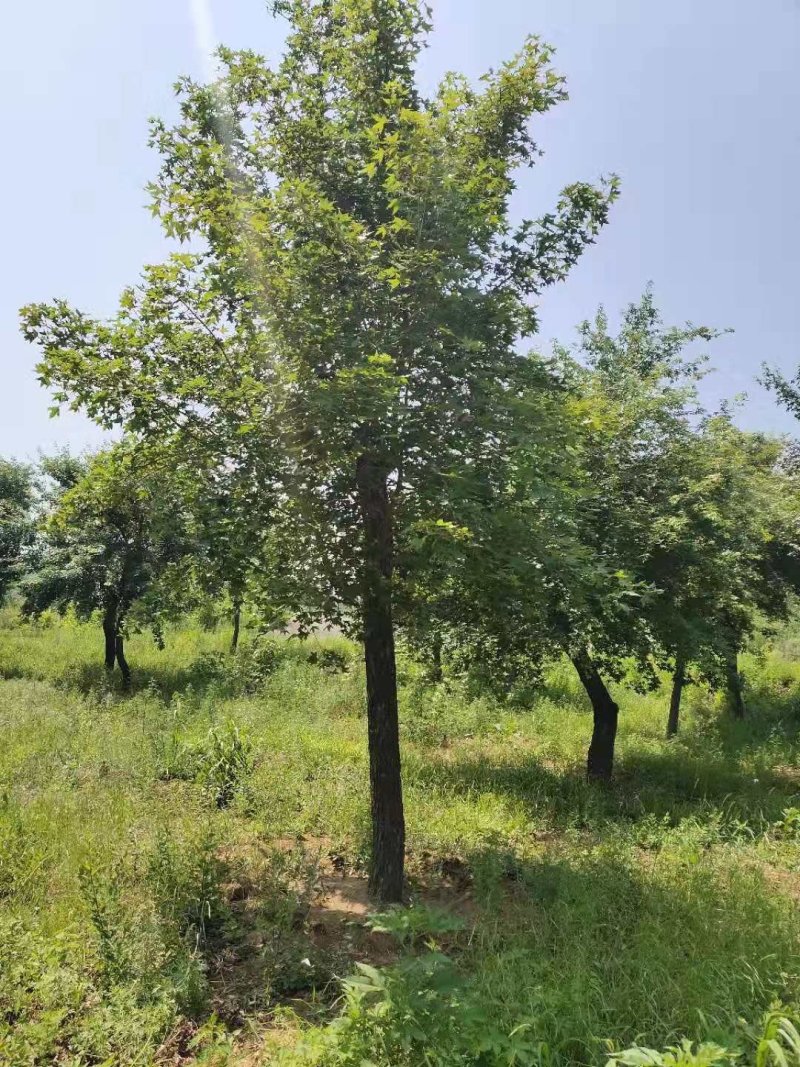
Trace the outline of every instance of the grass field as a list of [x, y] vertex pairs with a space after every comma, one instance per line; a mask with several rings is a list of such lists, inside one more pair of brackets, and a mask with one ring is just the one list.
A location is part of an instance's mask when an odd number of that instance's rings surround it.
[[187, 1063], [392, 1065], [603, 1064], [611, 1052], [639, 1043], [659, 1049], [683, 1039], [715, 1043], [755, 1064], [764, 1013], [779, 1001], [790, 1018], [800, 1005], [800, 675], [792, 646], [745, 664], [750, 718], [742, 724], [725, 719], [709, 693], [690, 687], [680, 738], [664, 741], [666, 695], [623, 692], [617, 778], [611, 787], [588, 786], [582, 772], [590, 715], [569, 669], [556, 663], [530, 706], [520, 709], [470, 697], [456, 685], [429, 687], [411, 662], [401, 664], [404, 759], [412, 908], [374, 917], [364, 895], [368, 823], [363, 677], [357, 650], [342, 639], [245, 641], [235, 663], [224, 654], [228, 633], [187, 628], [168, 633], [164, 652], [143, 635], [129, 640], [134, 689], [125, 695], [103, 677], [99, 627], [58, 620], [22, 625], [10, 608], [0, 615], [0, 1056], [2, 1065]]

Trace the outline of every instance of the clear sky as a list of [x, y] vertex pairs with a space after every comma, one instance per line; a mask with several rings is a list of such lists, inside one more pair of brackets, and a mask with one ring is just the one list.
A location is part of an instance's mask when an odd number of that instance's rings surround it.
[[[566, 283], [546, 294], [542, 302], [542, 344], [552, 336], [569, 337], [573, 325], [602, 303], [614, 313], [651, 281], [667, 319], [735, 328], [710, 349], [717, 372], [704, 386], [707, 403], [745, 391], [751, 396], [739, 419], [745, 426], [800, 432], [753, 381], [764, 359], [791, 371], [800, 363], [800, 208], [800, 0], [447, 0], [434, 0], [435, 33], [420, 65], [423, 83], [430, 86], [445, 69], [460, 69], [472, 77], [509, 56], [527, 33], [538, 33], [557, 47], [556, 65], [568, 78], [570, 100], [541, 120], [537, 134], [546, 155], [520, 186], [516, 208], [534, 217], [551, 207], [562, 184], [614, 171], [622, 178], [622, 194], [608, 226]], [[0, 84], [4, 152], [0, 173], [4, 252], [0, 263], [0, 454], [34, 455], [38, 447], [98, 444], [102, 434], [76, 414], [48, 420], [49, 399], [33, 375], [36, 353], [19, 338], [16, 309], [27, 302], [61, 296], [96, 314], [110, 313], [120, 288], [135, 279], [142, 264], [162, 258], [166, 248], [146, 209], [145, 183], [155, 174], [157, 159], [147, 147], [147, 116], [175, 114], [172, 83], [179, 73], [201, 74], [209, 67], [204, 53], [212, 39], [277, 55], [282, 34], [261, 0], [39, 0], [8, 0], [1, 17], [4, 44]]]

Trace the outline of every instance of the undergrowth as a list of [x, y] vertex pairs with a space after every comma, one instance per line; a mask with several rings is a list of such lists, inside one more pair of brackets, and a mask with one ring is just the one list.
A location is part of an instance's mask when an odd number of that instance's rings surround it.
[[800, 872], [800, 669], [789, 643], [745, 663], [749, 719], [732, 723], [701, 687], [690, 687], [680, 736], [664, 740], [666, 694], [617, 693], [621, 708], [617, 780], [609, 788], [588, 786], [582, 771], [590, 714], [566, 664], [554, 664], [527, 706], [472, 696], [455, 681], [431, 686], [411, 660], [400, 662], [411, 908], [368, 917], [363, 895], [369, 823], [362, 667], [355, 648], [342, 638], [287, 638], [248, 632], [236, 657], [226, 654], [227, 633], [188, 626], [167, 633], [163, 653], [143, 634], [129, 639], [134, 686], [127, 695], [101, 669], [99, 627], [49, 618], [27, 625], [6, 610], [0, 619], [0, 1063], [13, 1067], [32, 1064], [271, 1063], [334, 1065], [671, 1064], [751, 1063], [760, 1067], [796, 1067]]

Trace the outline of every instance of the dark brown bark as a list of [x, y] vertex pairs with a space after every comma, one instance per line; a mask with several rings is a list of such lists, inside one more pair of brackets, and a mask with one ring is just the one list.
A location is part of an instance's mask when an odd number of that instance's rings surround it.
[[587, 777], [591, 780], [610, 780], [613, 771], [614, 749], [617, 729], [619, 708], [611, 696], [596, 666], [587, 652], [584, 650], [572, 655], [572, 661], [591, 703], [593, 711], [593, 732], [587, 758]]
[[364, 566], [362, 589], [362, 611], [367, 689], [367, 709], [372, 821], [372, 861], [369, 886], [371, 895], [382, 904], [399, 903], [403, 895], [405, 830], [402, 791], [396, 671], [391, 588], [393, 553], [392, 522], [385, 469], [368, 455], [359, 458], [357, 465], [357, 485], [363, 532]]
[[241, 612], [241, 602], [235, 601], [233, 608], [233, 632], [230, 647], [230, 653], [235, 654], [237, 650], [240, 632]]
[[125, 688], [129, 687], [131, 679], [131, 674], [130, 669], [124, 654], [124, 640], [121, 634], [118, 632], [115, 639], [115, 650], [116, 660], [119, 666]]
[[726, 665], [726, 682], [728, 706], [732, 716], [737, 719], [745, 719], [746, 711], [743, 697], [741, 676], [738, 667], [738, 656], [734, 651], [728, 659]]
[[678, 655], [674, 671], [667, 727], [667, 737], [673, 737], [678, 733], [681, 698], [685, 682], [685, 660]]
[[116, 657], [116, 635], [117, 631], [116, 612], [116, 608], [107, 608], [104, 614], [103, 621], [103, 627], [105, 651], [105, 669], [110, 672], [114, 669]]

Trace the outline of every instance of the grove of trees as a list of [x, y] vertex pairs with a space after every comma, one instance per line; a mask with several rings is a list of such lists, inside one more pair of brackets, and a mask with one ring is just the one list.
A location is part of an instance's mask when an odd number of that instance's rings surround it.
[[524, 348], [537, 329], [536, 297], [564, 278], [609, 220], [618, 180], [575, 181], [545, 214], [519, 219], [511, 205], [516, 173], [540, 158], [530, 125], [567, 96], [546, 44], [530, 37], [514, 57], [475, 86], [449, 74], [429, 98], [416, 85], [415, 63], [431, 25], [419, 0], [274, 0], [290, 27], [283, 58], [274, 68], [252, 51], [219, 50], [220, 76], [211, 86], [180, 79], [180, 120], [151, 126], [162, 167], [150, 189], [153, 212], [182, 248], [124, 292], [116, 315], [100, 320], [59, 300], [22, 309], [23, 332], [41, 351], [40, 378], [58, 400], [123, 433], [118, 443], [94, 456], [46, 458], [38, 471], [6, 460], [0, 467], [0, 596], [16, 583], [23, 612], [67, 607], [102, 620], [106, 666], [129, 679], [123, 639], [129, 626], [154, 627], [207, 598], [225, 598], [232, 611], [235, 651], [243, 602], [278, 606], [304, 629], [323, 619], [364, 643], [372, 824], [371, 892], [385, 904], [403, 897], [405, 839], [395, 649], [398, 634], [430, 667], [433, 681], [461, 673], [502, 693], [538, 680], [548, 659], [569, 656], [592, 705], [594, 724], [586, 765], [590, 778], [611, 778], [618, 712], [609, 681], [654, 688], [666, 671], [672, 680], [668, 730], [677, 731], [682, 688], [696, 679], [728, 692], [733, 714], [745, 714], [737, 655], [759, 620], [785, 616], [800, 578], [800, 479], [787, 441], [738, 429], [731, 410], [704, 411], [697, 397], [709, 328], [664, 326], [650, 291], [625, 311], [617, 334], [603, 311], [550, 354]]

